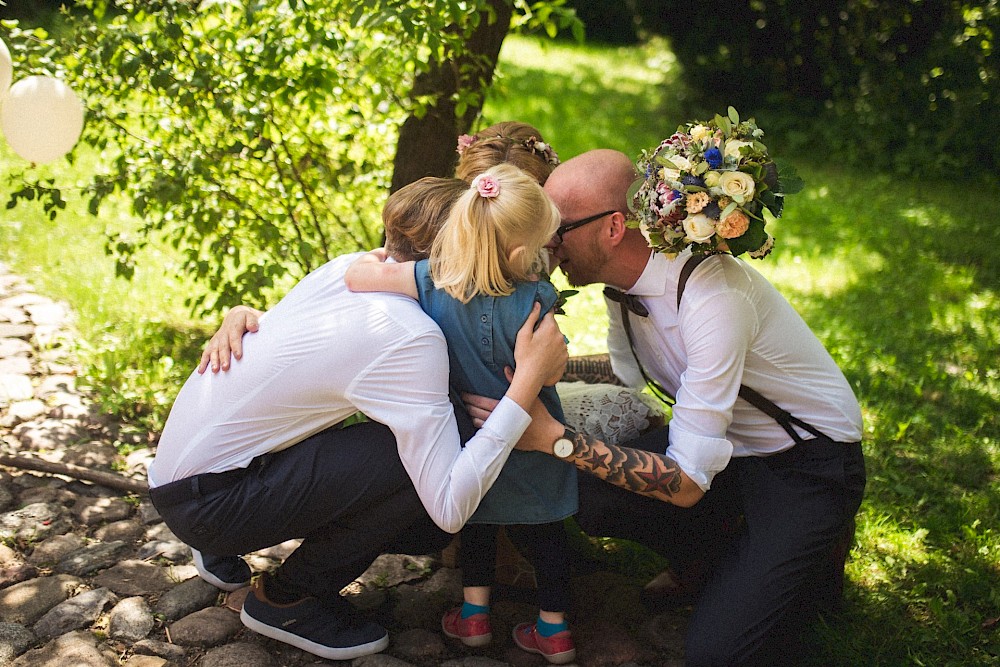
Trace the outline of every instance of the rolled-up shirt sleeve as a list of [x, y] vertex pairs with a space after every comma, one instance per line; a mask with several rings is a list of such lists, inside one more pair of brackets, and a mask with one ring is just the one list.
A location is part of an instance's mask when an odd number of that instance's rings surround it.
[[448, 396], [449, 369], [447, 351], [443, 336], [437, 330], [384, 353], [352, 386], [350, 393], [357, 407], [371, 419], [388, 426], [396, 437], [400, 457], [428, 514], [445, 531], [456, 532], [466, 523], [498, 476], [510, 452], [530, 423], [530, 417], [513, 399], [503, 398], [481, 429], [462, 447], [452, 404]]
[[669, 445], [667, 453], [688, 476], [704, 491], [708, 491], [714, 476], [728, 465], [733, 452], [733, 445], [727, 439], [700, 435], [686, 431], [681, 427], [672, 423], [668, 433]]

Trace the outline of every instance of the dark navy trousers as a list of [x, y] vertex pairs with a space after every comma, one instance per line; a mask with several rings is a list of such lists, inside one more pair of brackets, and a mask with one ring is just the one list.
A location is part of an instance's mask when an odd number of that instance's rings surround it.
[[[866, 480], [861, 445], [814, 438], [779, 454], [766, 457], [734, 457], [699, 503], [686, 509], [626, 491], [585, 473], [580, 475], [580, 509], [576, 520], [589, 535], [626, 538], [644, 544], [667, 556], [678, 570], [695, 561], [711, 570], [707, 581], [696, 602], [685, 642], [685, 662], [689, 667], [797, 663], [787, 642], [803, 617], [800, 612], [812, 596], [826, 594], [820, 586], [831, 573], [834, 548], [852, 523], [861, 501]], [[649, 451], [663, 452], [668, 437], [665, 428], [626, 444]]]
[[[432, 553], [446, 546], [451, 536], [435, 526], [423, 507], [399, 457], [393, 435], [387, 426], [371, 422], [325, 430], [285, 450], [257, 457], [243, 474], [230, 475], [231, 485], [204, 493], [197, 490], [217, 486], [190, 478], [164, 485], [175, 492], [151, 492], [152, 500], [169, 528], [183, 541], [203, 553], [223, 556], [248, 553], [296, 538], [303, 541], [279, 568], [275, 575], [283, 588], [318, 597], [334, 595], [364, 572], [380, 553]], [[163, 502], [162, 496], [171, 496], [171, 502]], [[210, 474], [195, 477], [212, 480]]]

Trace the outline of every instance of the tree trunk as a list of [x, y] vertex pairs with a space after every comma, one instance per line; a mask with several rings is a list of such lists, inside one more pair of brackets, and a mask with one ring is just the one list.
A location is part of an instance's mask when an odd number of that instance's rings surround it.
[[[483, 95], [491, 83], [501, 46], [509, 30], [512, 14], [512, 6], [508, 0], [490, 0], [497, 19], [490, 24], [485, 14], [468, 41], [468, 55], [458, 60], [431, 64], [431, 69], [417, 77], [414, 83], [412, 97], [430, 95], [437, 99], [437, 104], [429, 109], [424, 117], [411, 116], [402, 124], [398, 141], [391, 187], [392, 192], [424, 176], [449, 176], [453, 174], [457, 157], [456, 148], [457, 137], [467, 131], [481, 110], [481, 104], [467, 109], [461, 118], [456, 117], [456, 108], [451, 96], [461, 87], [473, 87]], [[472, 74], [460, 74], [462, 67], [474, 65]]]

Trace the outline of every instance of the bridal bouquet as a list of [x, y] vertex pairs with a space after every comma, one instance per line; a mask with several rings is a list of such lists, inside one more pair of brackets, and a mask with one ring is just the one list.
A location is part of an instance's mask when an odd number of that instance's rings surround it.
[[716, 115], [712, 120], [685, 124], [652, 151], [643, 151], [637, 163], [640, 176], [629, 191], [630, 206], [636, 218], [633, 222], [642, 232], [653, 249], [673, 257], [690, 245], [693, 254], [727, 252], [737, 256], [747, 251], [751, 257], [762, 258], [771, 252], [775, 240], [765, 230], [765, 209], [775, 218], [780, 217], [784, 196], [801, 190], [803, 183], [789, 166], [778, 169], [761, 140], [763, 132], [752, 119], [742, 121], [734, 107], [729, 107], [727, 116]]

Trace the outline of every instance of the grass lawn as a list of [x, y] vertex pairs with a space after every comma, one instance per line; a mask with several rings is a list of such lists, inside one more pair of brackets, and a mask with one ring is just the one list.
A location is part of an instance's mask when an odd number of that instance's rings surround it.
[[[756, 265], [787, 296], [831, 351], [859, 395], [865, 417], [869, 486], [859, 519], [857, 544], [850, 560], [847, 610], [841, 619], [817, 628], [810, 653], [801, 659], [807, 665], [1000, 665], [1000, 427], [1000, 226], [1000, 186], [975, 186], [950, 178], [927, 182], [845, 168], [825, 154], [778, 155], [797, 166], [807, 189], [788, 200], [785, 216], [772, 226], [778, 243], [772, 256]], [[3, 212], [0, 224], [0, 258], [50, 296], [67, 301], [78, 314], [90, 380], [108, 408], [154, 432], [199, 350], [209, 324], [191, 319], [181, 303], [192, 287], [178, 279], [171, 254], [163, 248], [150, 249], [131, 284], [117, 279], [103, 249], [105, 228], [127, 229], [131, 222], [125, 206], [94, 219], [67, 193], [70, 209], [50, 223], [39, 210], [23, 206]], [[564, 159], [592, 147], [613, 147], [633, 154], [658, 142], [681, 122], [675, 63], [662, 43], [642, 50], [539, 43], [528, 39], [509, 39], [503, 50], [499, 81], [486, 109], [485, 124], [512, 117], [535, 123]], [[562, 320], [575, 354], [602, 351], [606, 320], [596, 289], [588, 289], [568, 302], [569, 317]], [[82, 156], [76, 165], [46, 167], [64, 179], [86, 174], [97, 158]], [[16, 173], [19, 161], [0, 149], [0, 169]]]

